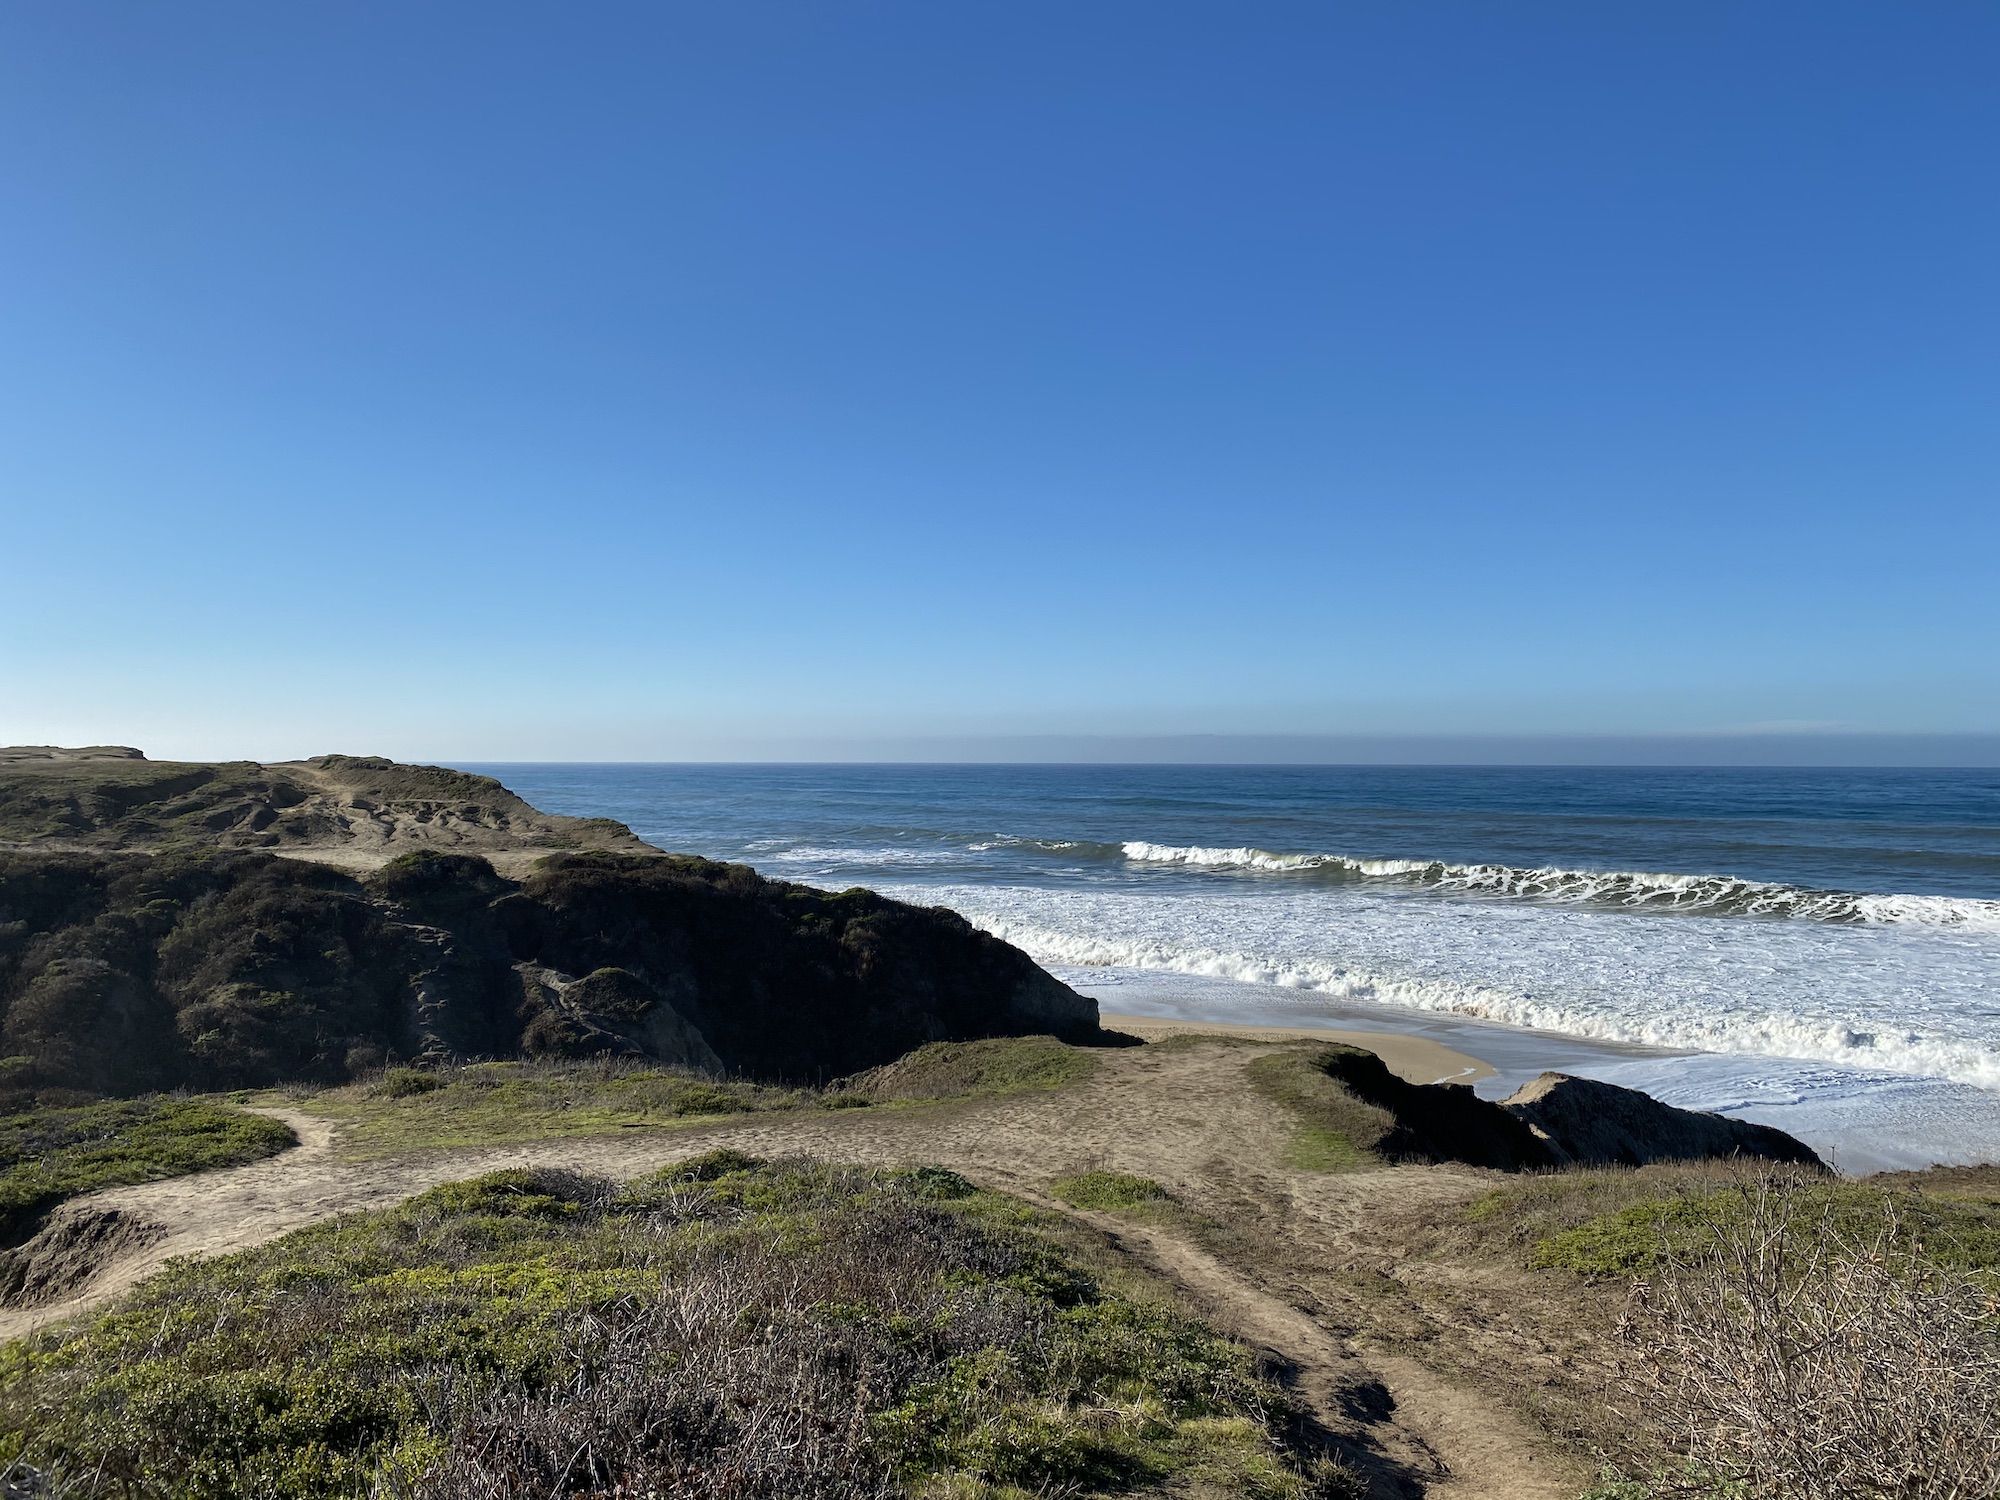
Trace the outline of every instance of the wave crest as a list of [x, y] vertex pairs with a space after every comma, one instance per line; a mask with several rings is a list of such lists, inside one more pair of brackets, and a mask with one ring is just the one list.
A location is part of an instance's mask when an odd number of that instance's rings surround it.
[[1722, 875], [1578, 870], [1555, 867], [1521, 868], [1498, 864], [1464, 864], [1404, 859], [1365, 859], [1336, 854], [1284, 854], [1248, 847], [1169, 846], [1132, 840], [1118, 847], [1127, 862], [1312, 877], [1330, 883], [1388, 882], [1444, 892], [1555, 903], [1718, 915], [1765, 916], [1834, 922], [1908, 924], [2000, 933], [2000, 901], [1906, 894], [1875, 894], [1817, 889]]

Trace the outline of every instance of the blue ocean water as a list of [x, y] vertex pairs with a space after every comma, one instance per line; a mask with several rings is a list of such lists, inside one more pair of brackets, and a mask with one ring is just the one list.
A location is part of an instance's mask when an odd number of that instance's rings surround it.
[[1213, 1013], [1272, 1000], [1397, 1017], [1444, 1016], [1548, 1032], [1607, 1048], [1602, 1064], [1682, 1102], [1728, 1109], [1841, 1139], [1874, 1162], [2000, 1156], [2000, 771], [1554, 768], [530, 765], [480, 766], [549, 811], [617, 817], [659, 846], [749, 863], [771, 875], [834, 887], [858, 884], [963, 912], [1110, 1004], [1177, 976]]

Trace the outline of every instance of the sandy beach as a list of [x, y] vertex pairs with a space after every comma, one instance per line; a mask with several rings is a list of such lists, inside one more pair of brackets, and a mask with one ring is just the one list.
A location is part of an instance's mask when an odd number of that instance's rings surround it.
[[1270, 1041], [1305, 1040], [1348, 1044], [1376, 1053], [1393, 1072], [1413, 1083], [1455, 1082], [1469, 1084], [1495, 1075], [1495, 1069], [1483, 1060], [1422, 1037], [1388, 1032], [1175, 1019], [1106, 1012], [1101, 1017], [1106, 1028], [1155, 1041], [1178, 1034], [1225, 1035]]

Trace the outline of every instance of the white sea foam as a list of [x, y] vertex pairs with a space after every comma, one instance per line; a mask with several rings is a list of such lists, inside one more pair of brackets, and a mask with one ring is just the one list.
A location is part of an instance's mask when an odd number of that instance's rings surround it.
[[966, 863], [964, 852], [958, 849], [894, 846], [869, 848], [802, 845], [791, 845], [759, 858], [758, 864], [772, 867], [798, 865], [817, 868], [826, 866], [895, 868], [900, 867], [933, 867]]
[[2000, 1089], [2000, 1012], [1978, 1003], [2000, 968], [2000, 943], [1959, 929], [1755, 922], [1662, 923], [1620, 913], [1522, 904], [1412, 902], [1356, 886], [1339, 893], [1268, 885], [1194, 891], [926, 885], [886, 890], [958, 909], [981, 926], [1052, 965], [1131, 968], [1221, 978], [1460, 1015], [1601, 1041], [1802, 1059]]
[[1038, 839], [1004, 835], [999, 837], [972, 842], [968, 847], [972, 852], [987, 852], [1004, 849], [1028, 849], [1041, 852], [1062, 853], [1093, 850], [1100, 847], [1087, 841]]
[[1366, 859], [1338, 854], [1282, 854], [1251, 847], [1170, 846], [1130, 840], [1121, 846], [1122, 857], [1133, 863], [1318, 876], [1336, 882], [1387, 881], [1451, 893], [1556, 903], [1715, 914], [1796, 918], [1832, 922], [1924, 925], [2000, 933], [2000, 901], [1910, 894], [1874, 894], [1821, 890], [1723, 875], [1580, 870], [1555, 867], [1523, 868], [1491, 863], [1463, 864], [1406, 859]]
[[1476, 984], [1395, 978], [1320, 961], [1282, 958], [1152, 941], [1126, 941], [1058, 932], [993, 916], [978, 924], [1043, 962], [1082, 967], [1107, 966], [1159, 970], [1322, 992], [1337, 997], [1450, 1013], [1597, 1040], [1715, 1052], [1742, 1052], [1825, 1061], [1845, 1066], [1944, 1078], [2000, 1090], [2000, 1052], [1961, 1040], [1907, 1029], [1884, 1033], [1836, 1018], [1769, 1013], [1714, 1018], [1684, 1012], [1626, 1017]]

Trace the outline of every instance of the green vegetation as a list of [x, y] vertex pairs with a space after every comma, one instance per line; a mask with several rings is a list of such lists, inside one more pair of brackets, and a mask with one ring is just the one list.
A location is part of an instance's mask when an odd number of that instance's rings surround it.
[[292, 1130], [281, 1122], [209, 1101], [154, 1097], [0, 1116], [0, 1245], [14, 1244], [27, 1236], [42, 1217], [63, 1200], [99, 1189], [165, 1178], [262, 1159], [297, 1143]]
[[740, 1080], [721, 1080], [698, 1073], [618, 1059], [578, 1062], [547, 1059], [524, 1062], [493, 1062], [438, 1069], [390, 1068], [379, 1079], [299, 1097], [297, 1106], [340, 1123], [342, 1148], [354, 1156], [380, 1155], [424, 1147], [450, 1147], [614, 1133], [625, 1129], [664, 1129], [723, 1116], [763, 1111], [852, 1106], [852, 1099]]
[[[1797, 1187], [1798, 1208], [1855, 1243], [1871, 1239], [1893, 1225], [1895, 1241], [1937, 1266], [1963, 1271], [2000, 1271], [2000, 1196], [1977, 1200], [1929, 1194], [1889, 1192], [1865, 1182]], [[1645, 1273], [1714, 1239], [1746, 1214], [1747, 1195], [1734, 1187], [1629, 1205], [1538, 1241], [1530, 1253], [1530, 1265], [1590, 1276], [1626, 1276]]]
[[1079, 1208], [1106, 1211], [1140, 1210], [1158, 1207], [1172, 1202], [1172, 1195], [1160, 1184], [1147, 1177], [1110, 1171], [1099, 1170], [1057, 1179], [1050, 1187], [1055, 1196]]
[[923, 1100], [1001, 1095], [1063, 1087], [1086, 1081], [1094, 1073], [1098, 1059], [1087, 1049], [1067, 1045], [1051, 1035], [936, 1043], [924, 1046], [891, 1063], [861, 1074], [846, 1082], [850, 1091], [884, 1101]]
[[580, 1061], [547, 1058], [434, 1068], [390, 1067], [373, 1080], [286, 1098], [287, 1102], [341, 1124], [343, 1150], [361, 1157], [426, 1147], [451, 1147], [606, 1134], [633, 1129], [665, 1129], [753, 1112], [866, 1108], [880, 1103], [914, 1104], [1052, 1088], [1089, 1078], [1097, 1063], [1091, 1053], [1046, 1036], [931, 1044], [899, 1061], [823, 1089], [780, 1086], [615, 1058]]
[[1080, 1231], [938, 1169], [892, 1174], [804, 1164], [765, 1164], [729, 1151], [620, 1186], [567, 1173], [511, 1171], [437, 1188], [387, 1212], [348, 1216], [223, 1260], [175, 1264], [110, 1313], [0, 1348], [0, 1464], [25, 1463], [55, 1491], [82, 1475], [126, 1493], [201, 1500], [404, 1500], [483, 1494], [639, 1494], [724, 1500], [772, 1495], [1017, 1497], [1149, 1490], [1273, 1497], [1333, 1492], [1280, 1444], [1295, 1414], [1243, 1351], [1159, 1300], [1156, 1290], [1091, 1271]]
[[212, 843], [219, 832], [236, 827], [255, 808], [286, 809], [306, 800], [292, 774], [248, 763], [196, 764], [119, 759], [7, 764], [0, 776], [0, 841], [17, 842], [51, 839], [86, 841], [114, 847], [141, 844], [158, 847], [181, 843]]
[[[1531, 1267], [1591, 1277], [1641, 1276], [1734, 1228], [1752, 1202], [1745, 1185], [1756, 1180], [1714, 1165], [1571, 1171], [1527, 1178], [1490, 1193], [1472, 1205], [1465, 1218], [1484, 1244], [1518, 1255]], [[1789, 1189], [1800, 1213], [1811, 1215], [1849, 1241], [1866, 1241], [1893, 1223], [1896, 1240], [1938, 1266], [1961, 1271], [2000, 1272], [2000, 1171], [1978, 1169], [1842, 1182], [1802, 1176]]]
[[467, 818], [476, 827], [499, 830], [518, 845], [540, 847], [643, 847], [624, 825], [603, 819], [569, 819], [542, 815], [493, 778], [439, 767], [401, 764], [380, 758], [328, 755], [307, 763], [320, 773], [289, 764], [155, 762], [136, 757], [43, 761], [0, 760], [0, 842], [30, 843], [47, 839], [91, 847], [163, 850], [339, 844], [346, 836], [329, 801], [329, 784], [364, 809], [427, 819], [441, 809]]
[[1248, 1065], [1247, 1074], [1258, 1091], [1286, 1108], [1295, 1117], [1294, 1133], [1286, 1152], [1286, 1164], [1304, 1171], [1343, 1172], [1365, 1169], [1381, 1164], [1374, 1149], [1395, 1124], [1388, 1112], [1361, 1100], [1327, 1073], [1321, 1059], [1328, 1049], [1310, 1050], [1292, 1047], [1255, 1059]]

